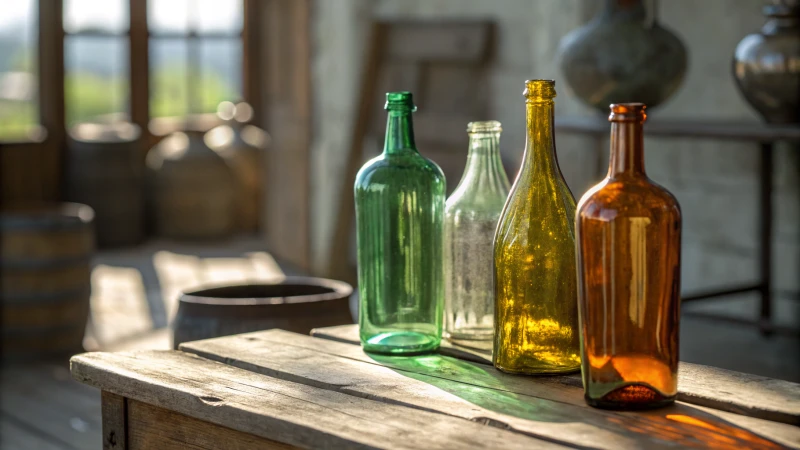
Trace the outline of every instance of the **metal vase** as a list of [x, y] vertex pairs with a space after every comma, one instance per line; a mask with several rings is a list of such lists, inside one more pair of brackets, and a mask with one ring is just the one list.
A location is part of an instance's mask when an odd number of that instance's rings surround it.
[[647, 104], [649, 111], [663, 103], [673, 95], [681, 85], [687, 68], [687, 51], [680, 39], [672, 32], [660, 24], [657, 19], [657, 4], [654, 0], [647, 7], [644, 0], [606, 0], [604, 8], [588, 24], [571, 32], [561, 40], [558, 53], [560, 68], [570, 90], [585, 103], [603, 114], [607, 114], [610, 103], [640, 102]]
[[800, 123], [800, 1], [773, 0], [764, 7], [763, 11], [768, 20], [759, 32], [748, 35], [737, 45], [733, 57], [732, 70], [734, 79], [739, 90], [748, 103], [769, 123], [782, 124]]

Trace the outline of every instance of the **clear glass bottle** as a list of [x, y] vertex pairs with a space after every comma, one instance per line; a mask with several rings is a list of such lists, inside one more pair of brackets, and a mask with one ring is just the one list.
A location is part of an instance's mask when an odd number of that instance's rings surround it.
[[468, 123], [469, 147], [466, 166], [461, 181], [446, 202], [445, 213], [444, 263], [445, 283], [445, 337], [453, 341], [491, 340], [494, 333], [493, 240], [496, 227], [510, 188], [510, 183], [502, 165], [499, 147], [501, 124], [496, 121]]
[[505, 372], [527, 374], [546, 374], [575, 372], [580, 368], [574, 231], [575, 201], [561, 173], [556, 156], [553, 126], [555, 83], [549, 80], [530, 80], [525, 83], [527, 137], [523, 164], [508, 198], [496, 232], [494, 249], [495, 267], [495, 332], [493, 358], [495, 367]]
[[674, 402], [677, 391], [680, 271], [681, 212], [678, 202], [667, 190], [651, 181], [645, 174], [643, 156], [643, 123], [646, 119], [645, 104], [611, 104], [611, 151], [608, 177], [586, 193], [579, 203], [576, 218], [582, 370], [586, 402], [592, 406], [619, 409], [642, 409], [662, 406]]
[[357, 175], [354, 190], [356, 211], [360, 308], [359, 316], [360, 338], [365, 351], [388, 354], [412, 354], [435, 350], [439, 347], [442, 334], [443, 300], [442, 236], [445, 199], [445, 177], [440, 168], [433, 162], [420, 155], [415, 146], [411, 113], [416, 109], [409, 92], [388, 92], [386, 107], [388, 114], [384, 152], [365, 164]]

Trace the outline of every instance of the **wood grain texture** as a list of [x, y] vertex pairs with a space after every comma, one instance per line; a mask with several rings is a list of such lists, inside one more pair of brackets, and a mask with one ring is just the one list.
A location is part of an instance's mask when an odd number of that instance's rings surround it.
[[295, 449], [295, 447], [234, 430], [160, 408], [139, 401], [129, 401], [128, 420], [129, 439], [128, 450], [183, 450], [187, 448], [213, 450], [219, 449], [234, 450], [274, 450]]
[[109, 392], [242, 432], [304, 448], [357, 448], [440, 449], [461, 447], [519, 449], [565, 447], [496, 428], [465, 420], [427, 411], [412, 411], [407, 407], [382, 403], [340, 393], [268, 377], [181, 352], [171, 351], [141, 351], [122, 353], [87, 353], [73, 357], [71, 361], [72, 376], [77, 380]]
[[[483, 364], [492, 365], [491, 346], [491, 342], [482, 344], [477, 342], [476, 347], [480, 346], [484, 348], [474, 348], [452, 344], [443, 338], [439, 352], [442, 355], [458, 358], [467, 361], [475, 362]], [[352, 325], [345, 325], [312, 329], [310, 335], [314, 337], [357, 345], [361, 345], [358, 330], [358, 324]]]
[[[800, 384], [696, 364], [681, 362], [679, 368], [678, 399], [684, 402], [749, 416], [794, 425], [800, 425]], [[320, 338], [359, 345], [357, 324], [311, 330], [311, 335]], [[487, 353], [452, 345], [443, 341], [440, 354], [491, 365], [491, 353]], [[576, 374], [571, 376], [556, 377], [552, 378], [568, 385], [582, 386], [580, 376]]]
[[[560, 388], [534, 382], [531, 378], [506, 375], [480, 364], [468, 363], [437, 355], [397, 358], [366, 355], [353, 345], [325, 341], [279, 330], [263, 332], [184, 344], [181, 349], [248, 370], [291, 381], [380, 401], [456, 416], [567, 445], [585, 448], [632, 448], [717, 447], [729, 440], [723, 448], [781, 448], [777, 442], [800, 447], [800, 431], [790, 426], [751, 418], [734, 424], [726, 419], [733, 414], [701, 409], [683, 404], [644, 414], [621, 413], [592, 409], [584, 404], [581, 388], [566, 386]], [[514, 386], [514, 382], [522, 382], [527, 389]]]
[[102, 391], [102, 398], [103, 436], [102, 440], [103, 450], [128, 450], [128, 429], [127, 420], [128, 416], [127, 403], [127, 399], [121, 396], [106, 391]]

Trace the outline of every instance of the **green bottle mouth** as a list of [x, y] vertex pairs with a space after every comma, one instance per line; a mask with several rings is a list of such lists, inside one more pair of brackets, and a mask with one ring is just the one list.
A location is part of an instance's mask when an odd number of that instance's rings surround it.
[[396, 92], [390, 92], [386, 93], [386, 101], [385, 108], [386, 110], [405, 111], [416, 111], [416, 107], [413, 102], [413, 97], [411, 92], [405, 91], [398, 91]]

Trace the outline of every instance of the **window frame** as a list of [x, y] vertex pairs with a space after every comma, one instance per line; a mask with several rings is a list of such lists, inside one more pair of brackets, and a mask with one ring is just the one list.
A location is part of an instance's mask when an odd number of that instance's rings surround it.
[[[65, 32], [63, 21], [63, 0], [37, 0], [38, 39], [36, 56], [38, 65], [38, 87], [37, 104], [39, 111], [38, 130], [32, 130], [32, 138], [0, 142], [0, 145], [34, 145], [52, 141], [58, 147], [63, 146], [67, 133], [65, 87], [66, 76], [64, 55], [67, 36], [91, 36], [99, 39], [108, 38], [112, 39], [127, 38], [128, 48], [128, 120], [139, 126], [148, 141], [158, 140], [165, 135], [185, 127], [186, 117], [171, 117], [155, 118], [150, 116], [150, 61], [149, 46], [151, 38], [181, 38], [198, 42], [206, 38], [241, 39], [242, 47], [242, 100], [250, 103], [254, 111], [253, 122], [258, 123], [261, 117], [259, 84], [254, 81], [261, 78], [257, 73], [259, 66], [258, 62], [259, 43], [257, 28], [253, 23], [259, 16], [258, 0], [243, 0], [243, 24], [241, 33], [202, 33], [168, 34], [150, 33], [147, 21], [147, 0], [128, 0], [129, 12], [129, 27], [127, 33], [89, 31]], [[196, 115], [196, 123], [202, 128], [211, 128], [218, 123], [214, 113]], [[197, 87], [189, 86], [190, 92]]]

